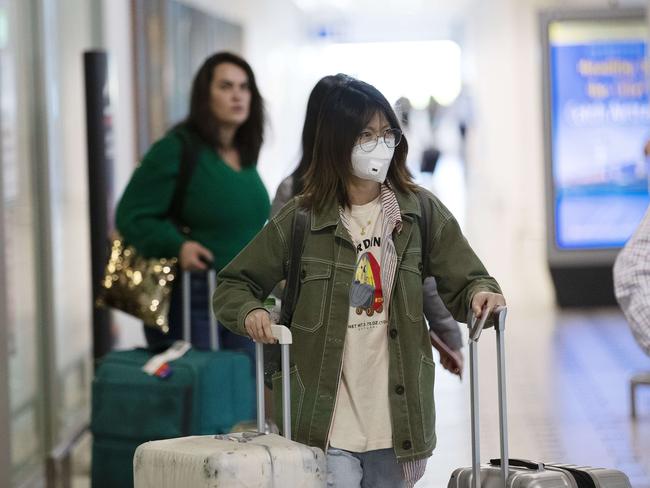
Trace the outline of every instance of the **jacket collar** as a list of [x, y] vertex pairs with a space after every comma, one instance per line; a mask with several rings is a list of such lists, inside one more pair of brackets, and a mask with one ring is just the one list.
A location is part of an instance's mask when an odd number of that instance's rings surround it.
[[337, 225], [339, 221], [339, 204], [334, 198], [327, 203], [327, 205], [320, 210], [311, 212], [311, 230], [316, 231], [324, 229], [324, 228]]
[[407, 217], [408, 220], [412, 220], [413, 216], [421, 217], [421, 211], [419, 201], [416, 194], [410, 191], [405, 192], [403, 193], [397, 190], [394, 190], [395, 195], [400, 208], [400, 210], [402, 217], [408, 216]]
[[[339, 222], [340, 218], [339, 213], [339, 205], [337, 201], [331, 200], [324, 208], [317, 212], [312, 212], [311, 219], [311, 231], [317, 231], [332, 226], [336, 226]], [[400, 212], [404, 220], [405, 216], [407, 220], [412, 221], [414, 216], [420, 217], [421, 213], [420, 206], [416, 195], [412, 191], [402, 192], [394, 190], [395, 195], [400, 208]]]

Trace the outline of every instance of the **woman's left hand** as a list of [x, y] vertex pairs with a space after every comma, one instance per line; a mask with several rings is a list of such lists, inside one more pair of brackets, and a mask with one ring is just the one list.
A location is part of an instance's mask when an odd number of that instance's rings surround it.
[[500, 306], [506, 306], [505, 298], [501, 294], [489, 292], [477, 292], [472, 299], [471, 307], [477, 319], [482, 317], [482, 312], [485, 308], [486, 313], [490, 314], [495, 307]]

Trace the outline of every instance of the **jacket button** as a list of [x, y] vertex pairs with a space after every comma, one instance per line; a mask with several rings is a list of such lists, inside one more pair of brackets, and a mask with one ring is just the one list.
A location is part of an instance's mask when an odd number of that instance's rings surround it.
[[405, 394], [404, 393], [405, 389], [404, 388], [402, 385], [399, 385], [395, 387], [395, 392], [399, 395]]
[[305, 279], [306, 275], [307, 274], [305, 269], [303, 268], [301, 272], [301, 278], [304, 279]]
[[412, 444], [410, 440], [407, 440], [403, 442], [402, 446], [404, 450], [409, 450], [412, 448]]
[[421, 273], [423, 270], [423, 265], [420, 261], [418, 264], [418, 269]]
[[398, 332], [396, 328], [395, 330], [394, 328], [390, 330], [390, 337], [394, 339], [398, 336]]

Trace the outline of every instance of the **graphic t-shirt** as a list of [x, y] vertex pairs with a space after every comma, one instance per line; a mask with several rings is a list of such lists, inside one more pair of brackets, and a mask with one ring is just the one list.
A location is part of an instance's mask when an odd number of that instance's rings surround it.
[[388, 322], [387, 305], [384, 301], [380, 264], [382, 249], [381, 237], [383, 217], [380, 198], [372, 202], [344, 210], [344, 216], [352, 239], [357, 249], [357, 263], [353, 281], [350, 288], [350, 308], [343, 357], [342, 374], [339, 386], [330, 437], [330, 446], [354, 452], [362, 452], [393, 447], [388, 388], [388, 373], [389, 361], [387, 332]]

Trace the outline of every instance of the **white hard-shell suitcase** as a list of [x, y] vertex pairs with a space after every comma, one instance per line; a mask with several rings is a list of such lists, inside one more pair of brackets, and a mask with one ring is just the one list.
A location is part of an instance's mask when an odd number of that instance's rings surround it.
[[504, 338], [506, 307], [499, 307], [494, 311], [497, 346], [499, 417], [501, 459], [491, 459], [489, 464], [480, 465], [477, 343], [487, 318], [485, 314], [479, 322], [470, 313], [470, 338], [469, 342], [470, 356], [471, 411], [472, 425], [472, 467], [454, 469], [447, 488], [631, 488], [630, 481], [624, 473], [616, 469], [596, 468], [564, 464], [546, 464], [527, 460], [508, 458], [507, 417], [507, 409], [505, 383], [505, 365]]
[[256, 343], [257, 401], [258, 431], [214, 436], [196, 436], [148, 442], [139, 446], [133, 459], [135, 488], [241, 488], [324, 488], [326, 484], [326, 459], [322, 450], [292, 441], [290, 432], [289, 347], [292, 341], [290, 329], [279, 325], [272, 325], [273, 334], [281, 345], [282, 350], [283, 412], [284, 437], [273, 434], [264, 434], [265, 414], [264, 410], [263, 357], [262, 344]]

